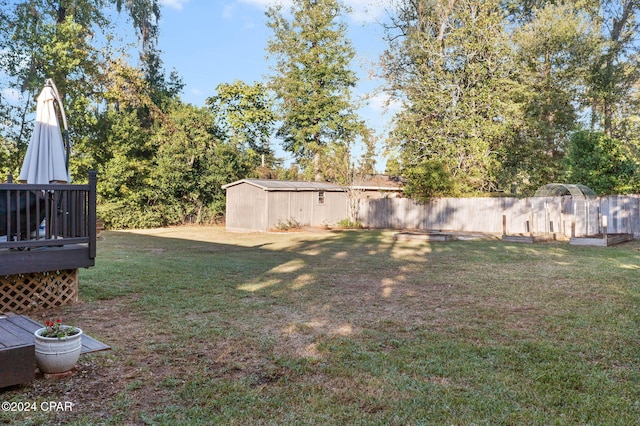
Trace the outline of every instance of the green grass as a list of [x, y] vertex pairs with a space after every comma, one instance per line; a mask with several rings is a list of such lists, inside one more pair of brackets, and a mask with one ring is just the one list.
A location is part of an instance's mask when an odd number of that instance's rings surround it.
[[96, 267], [81, 271], [80, 302], [55, 312], [113, 347], [113, 351], [83, 356], [73, 376], [56, 382], [40, 378], [31, 385], [4, 391], [4, 400], [70, 400], [77, 404], [72, 413], [0, 413], [0, 421], [28, 424], [54, 423], [97, 424], [444, 424], [448, 425], [541, 424], [637, 424], [640, 416], [640, 253], [637, 242], [607, 248], [573, 247], [565, 243], [517, 244], [495, 241], [423, 242], [394, 240], [391, 232], [363, 231], [269, 234], [230, 234], [219, 228], [187, 227], [138, 232], [105, 232], [106, 239], [100, 242]]

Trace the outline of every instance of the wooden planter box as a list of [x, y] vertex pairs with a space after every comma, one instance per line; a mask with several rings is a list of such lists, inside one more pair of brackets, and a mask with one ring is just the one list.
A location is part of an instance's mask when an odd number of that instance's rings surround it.
[[445, 231], [439, 230], [426, 230], [424, 231], [405, 231], [394, 234], [393, 239], [400, 241], [408, 241], [412, 240], [421, 241], [446, 242], [450, 241], [467, 240], [493, 240], [497, 238], [497, 235], [489, 233]]
[[581, 237], [572, 237], [570, 240], [570, 245], [589, 246], [596, 246], [605, 247], [618, 244], [629, 241], [633, 241], [633, 234], [628, 234], [611, 234], [591, 236]]
[[401, 241], [415, 240], [424, 241], [442, 241], [440, 242], [448, 241], [452, 241], [458, 239], [453, 235], [449, 234], [429, 233], [421, 233], [405, 232], [394, 234], [394, 239]]
[[552, 241], [557, 240], [557, 235], [554, 233], [547, 233], [543, 234], [529, 234], [507, 235], [502, 235], [502, 240], [504, 241], [522, 243], [534, 243]]

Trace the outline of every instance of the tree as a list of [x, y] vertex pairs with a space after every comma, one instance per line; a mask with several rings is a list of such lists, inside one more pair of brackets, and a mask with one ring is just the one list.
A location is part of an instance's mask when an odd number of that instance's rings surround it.
[[214, 118], [209, 108], [199, 108], [175, 100], [171, 105], [167, 105], [161, 120], [156, 120], [151, 128], [144, 127], [138, 117], [138, 110], [133, 109], [118, 111], [111, 109], [106, 112], [104, 135], [108, 139], [101, 154], [102, 159], [99, 168], [101, 183], [98, 188], [99, 202], [99, 213], [109, 227], [115, 228], [168, 226], [187, 222], [196, 223], [211, 223], [225, 214], [225, 195], [222, 185], [249, 176], [253, 168], [252, 158], [232, 143], [221, 138], [222, 132], [214, 126]]
[[637, 46], [638, 24], [636, 16], [640, 4], [636, 1], [620, 0], [588, 0], [572, 2], [553, 2], [532, 0], [527, 2], [505, 1], [515, 28], [513, 39], [524, 67], [521, 74], [527, 90], [524, 95], [526, 107], [523, 125], [519, 129], [514, 145], [507, 147], [507, 170], [527, 178], [529, 188], [558, 179], [569, 139], [577, 127], [589, 128], [593, 132], [602, 131], [608, 136], [632, 143], [635, 132], [635, 118], [638, 114], [638, 99], [635, 93], [640, 77]]
[[210, 110], [176, 102], [169, 111], [168, 117], [169, 123], [159, 127], [151, 139], [157, 147], [153, 169], [149, 176], [151, 182], [150, 186], [148, 206], [153, 206], [154, 210], [162, 213], [163, 225], [188, 222], [203, 223], [211, 223], [225, 214], [225, 194], [222, 185], [246, 177], [251, 171], [253, 165], [247, 154], [241, 151], [232, 143], [220, 138], [221, 132], [213, 124], [214, 120]]
[[160, 17], [159, 0], [80, 0], [72, 2], [61, 0], [48, 1], [42, 0], [23, 0], [14, 2], [12, 12], [3, 15], [4, 23], [7, 27], [5, 37], [0, 41], [5, 52], [3, 66], [10, 76], [17, 79], [23, 90], [38, 90], [44, 78], [49, 77], [54, 79], [63, 98], [67, 91], [67, 78], [77, 82], [82, 77], [95, 77], [97, 62], [100, 58], [100, 48], [96, 30], [108, 39], [113, 38], [108, 18], [109, 4], [113, 5], [119, 13], [124, 8], [129, 14], [145, 51], [153, 51], [158, 31], [158, 21]]
[[376, 139], [373, 135], [369, 128], [363, 140], [365, 145], [365, 149], [361, 156], [358, 169], [356, 173], [360, 175], [372, 175], [376, 173], [375, 167], [376, 163], [375, 156], [376, 158]]
[[113, 110], [108, 110], [101, 121], [103, 125], [104, 144], [102, 145], [101, 160], [97, 167], [100, 178], [99, 184], [97, 189], [99, 206], [98, 213], [108, 226], [112, 228], [157, 226], [162, 224], [157, 218], [152, 218], [143, 211], [148, 203], [148, 197], [144, 190], [149, 188], [151, 181], [149, 177], [154, 165], [152, 160], [155, 149], [151, 144], [148, 131], [141, 126], [135, 110], [120, 112]]
[[594, 59], [591, 63], [590, 72], [587, 77], [587, 92], [584, 98], [584, 106], [590, 109], [591, 121], [590, 126], [591, 130], [601, 130], [609, 137], [629, 137], [624, 132], [631, 112], [638, 114], [637, 98], [635, 94], [640, 77], [640, 63], [638, 43], [638, 32], [640, 25], [637, 14], [640, 10], [640, 2], [633, 0], [599, 0], [591, 10], [593, 20], [600, 29], [600, 44], [595, 52]]
[[446, 164], [436, 159], [426, 160], [421, 163], [408, 168], [405, 172], [408, 182], [404, 189], [406, 195], [419, 201], [427, 201], [433, 197], [440, 197], [450, 195], [454, 192], [454, 184], [451, 173], [448, 169]]
[[621, 141], [610, 137], [602, 132], [579, 131], [572, 135], [565, 158], [566, 178], [568, 182], [583, 184], [591, 188], [598, 194], [619, 194], [632, 193], [640, 190], [640, 163], [634, 158], [627, 145]]
[[142, 64], [142, 70], [144, 73], [144, 79], [146, 83], [146, 88], [151, 102], [161, 108], [168, 104], [170, 104], [179, 97], [184, 88], [184, 83], [176, 70], [173, 70], [167, 78], [160, 56], [160, 52], [154, 50], [145, 51], [141, 54]]
[[6, 77], [4, 84], [9, 88], [27, 94], [24, 98], [25, 107], [21, 108], [21, 116], [16, 119], [20, 131], [15, 142], [18, 150], [24, 150], [29, 139], [29, 130], [25, 118], [33, 99], [41, 88], [46, 78], [53, 78], [58, 88], [68, 115], [72, 139], [79, 143], [76, 149], [81, 148], [97, 122], [92, 110], [102, 103], [101, 90], [105, 83], [104, 78], [107, 73], [104, 64], [109, 64], [114, 48], [111, 24], [108, 18], [110, 7], [118, 11], [125, 10], [131, 17], [144, 49], [153, 52], [159, 16], [159, 0], [80, 0], [71, 2], [64, 0], [47, 1], [43, 0], [23, 0], [14, 2], [0, 14], [2, 31], [0, 31], [0, 69]]
[[261, 83], [249, 85], [241, 81], [235, 81], [231, 83], [223, 83], [216, 87], [217, 94], [207, 99], [207, 103], [214, 116], [214, 123], [228, 141], [239, 150], [245, 151], [256, 159], [255, 167], [272, 168], [277, 162], [270, 146], [272, 133], [275, 122], [275, 113], [273, 109], [273, 101], [270, 97], [265, 86]]
[[286, 19], [281, 6], [270, 7], [267, 11], [267, 24], [274, 33], [267, 46], [268, 53], [275, 61], [273, 68], [275, 74], [271, 77], [269, 86], [277, 96], [280, 125], [275, 134], [283, 140], [284, 149], [293, 154], [307, 176], [314, 176], [316, 180], [335, 178], [335, 172], [322, 167], [331, 163], [331, 151], [336, 152], [336, 145], [340, 145], [339, 152], [350, 156], [350, 148], [358, 138], [366, 137], [368, 133], [363, 122], [356, 114], [351, 92], [357, 81], [355, 73], [349, 66], [356, 52], [346, 37], [346, 25], [339, 21], [346, 8], [337, 0], [320, 0], [314, 1], [294, 0], [291, 9], [291, 20]]
[[579, 107], [585, 91], [586, 75], [599, 44], [599, 34], [588, 14], [576, 4], [558, 4], [548, 3], [520, 11], [520, 25], [513, 31], [511, 36], [517, 55], [519, 90], [516, 98], [521, 107], [521, 117], [515, 124], [512, 138], [508, 139], [502, 150], [503, 171], [501, 175], [503, 188], [516, 184], [520, 192], [529, 193], [544, 184], [558, 180], [562, 172], [562, 160], [567, 141], [577, 125], [580, 112]]
[[420, 180], [415, 188], [431, 188], [423, 184], [434, 159], [452, 174], [451, 194], [468, 194], [517, 186], [520, 193], [529, 193], [539, 186], [562, 178], [563, 161], [571, 135], [579, 128], [591, 128], [634, 147], [640, 106], [637, 90], [640, 79], [637, 14], [640, 4], [632, 0], [582, 0], [573, 2], [498, 0], [479, 2], [467, 0], [413, 0], [401, 1], [387, 28], [389, 47], [384, 58], [383, 67], [389, 91], [405, 105], [397, 116], [391, 135], [403, 173]]
[[[383, 57], [382, 66], [389, 92], [405, 105], [396, 116], [391, 134], [391, 143], [400, 147], [402, 170], [414, 170], [436, 161], [452, 175], [451, 193], [470, 194], [496, 189], [496, 178], [500, 171], [499, 149], [511, 135], [511, 129], [519, 114], [512, 101], [515, 84], [512, 46], [503, 26], [504, 16], [497, 0], [478, 2], [469, 0], [417, 1], [400, 2], [396, 13], [387, 29], [388, 49]], [[416, 177], [411, 172], [407, 178]]]

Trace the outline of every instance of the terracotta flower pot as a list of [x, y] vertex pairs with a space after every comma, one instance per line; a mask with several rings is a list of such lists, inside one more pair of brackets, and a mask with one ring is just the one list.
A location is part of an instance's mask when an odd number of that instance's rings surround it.
[[77, 334], [60, 338], [56, 337], [44, 337], [40, 335], [46, 328], [37, 329], [34, 333], [35, 337], [35, 355], [36, 363], [41, 372], [46, 373], [61, 373], [71, 370], [75, 365], [81, 352], [82, 344], [82, 330], [76, 327], [73, 327], [79, 331]]

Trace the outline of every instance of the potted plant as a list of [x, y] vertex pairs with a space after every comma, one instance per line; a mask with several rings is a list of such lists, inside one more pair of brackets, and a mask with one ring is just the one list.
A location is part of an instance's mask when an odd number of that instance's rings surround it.
[[82, 331], [80, 328], [63, 324], [61, 319], [45, 321], [45, 327], [39, 329], [34, 332], [35, 338], [35, 355], [36, 363], [41, 372], [46, 373], [62, 373], [71, 370], [75, 365], [79, 357], [82, 346]]

